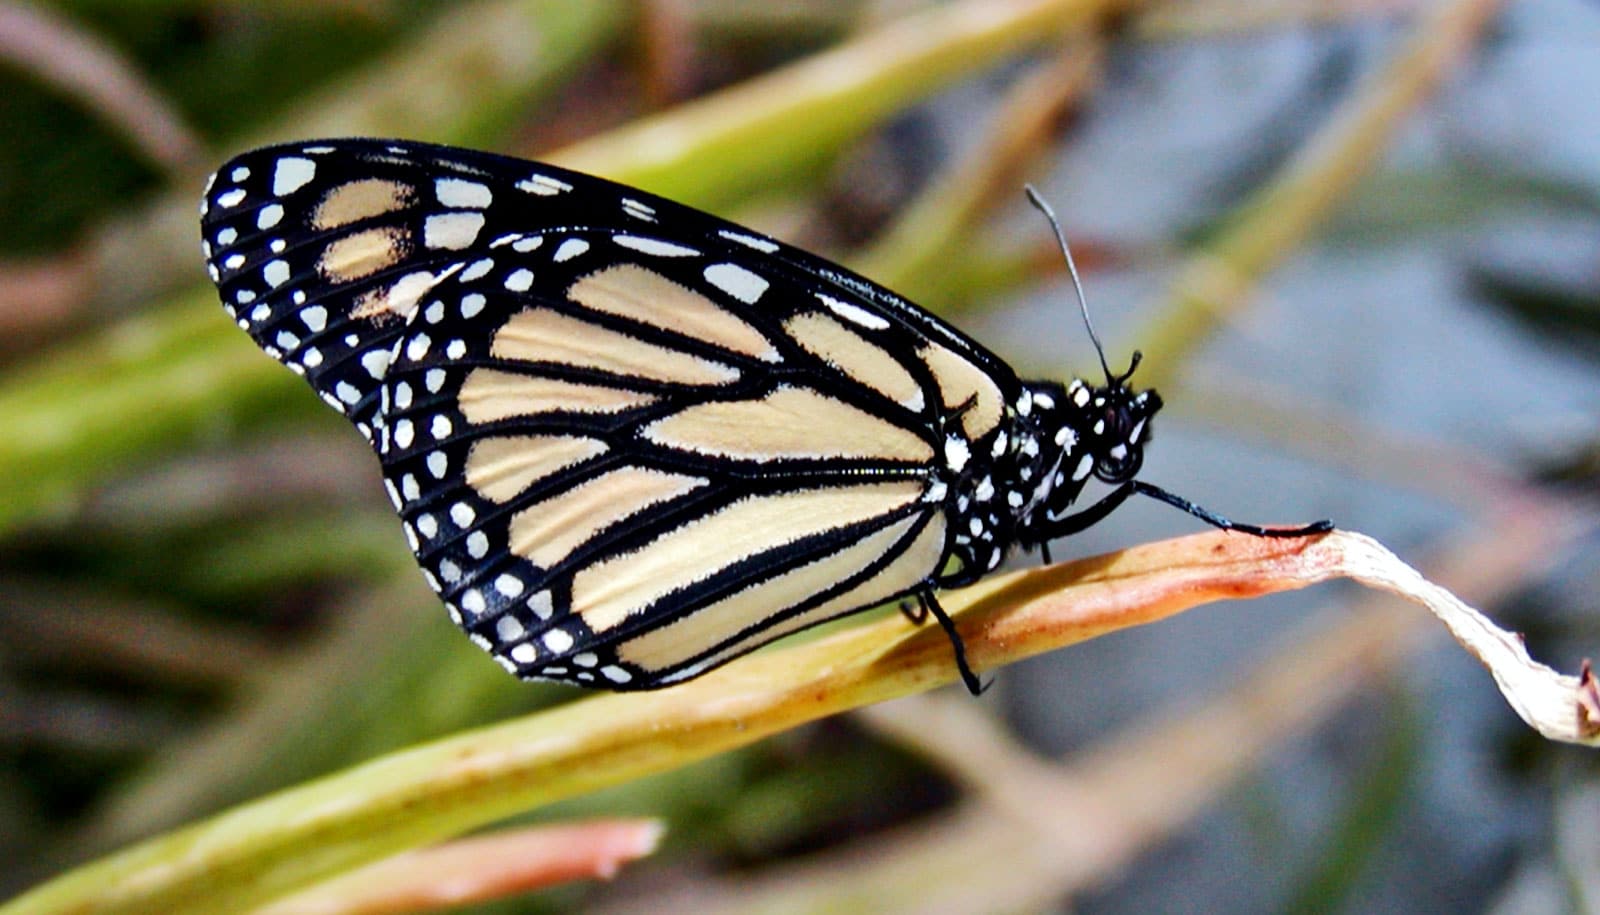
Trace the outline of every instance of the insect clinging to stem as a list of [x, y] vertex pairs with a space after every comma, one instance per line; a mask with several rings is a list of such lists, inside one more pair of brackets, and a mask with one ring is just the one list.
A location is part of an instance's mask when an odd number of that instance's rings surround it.
[[[652, 689], [689, 679], [788, 633], [889, 601], [912, 598], [944, 627], [969, 690], [982, 688], [934, 591], [969, 584], [997, 568], [1012, 548], [1034, 549], [1098, 522], [1134, 493], [1157, 498], [1217, 527], [1259, 536], [1302, 537], [1331, 529], [1327, 522], [1280, 530], [1235, 523], [1137, 478], [1159, 396], [1128, 385], [1139, 357], [1119, 376], [1108, 368], [1068, 252], [1067, 259], [1106, 383], [1020, 380], [1001, 359], [927, 311], [840, 266], [727, 221], [600, 178], [488, 153], [396, 140], [339, 139], [296, 142], [243, 153], [216, 172], [202, 202], [202, 249], [227, 311], [267, 353], [301, 376], [370, 441], [423, 574], [466, 634], [515, 675], [617, 690]], [[1072, 508], [1090, 477], [1116, 488], [1085, 509]], [[1029, 196], [1062, 235], [1053, 213], [1030, 187]]]

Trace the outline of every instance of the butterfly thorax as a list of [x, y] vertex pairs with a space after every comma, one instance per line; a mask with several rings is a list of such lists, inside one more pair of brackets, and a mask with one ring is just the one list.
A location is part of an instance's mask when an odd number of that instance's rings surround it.
[[1116, 484], [1131, 478], [1142, 463], [1142, 444], [1147, 438], [1147, 419], [1161, 404], [1154, 392], [1135, 393], [1121, 383], [1096, 388], [1076, 379], [1067, 385], [1046, 381], [1024, 382], [1008, 409], [1001, 429], [942, 486], [947, 515], [951, 518], [950, 563], [940, 576], [940, 586], [957, 587], [973, 582], [998, 567], [1013, 546], [1032, 548], [1054, 536], [1050, 531], [1066, 515], [1091, 476]]
[[1009, 532], [1010, 542], [1029, 550], [1056, 536], [1091, 476], [1113, 486], [1132, 480], [1142, 466], [1144, 445], [1149, 441], [1148, 420], [1161, 408], [1161, 400], [1154, 391], [1135, 392], [1120, 380], [1098, 387], [1077, 378], [1066, 385], [1050, 382], [1027, 382], [1011, 421], [1013, 442], [1008, 459], [1002, 463], [1008, 502], [1014, 509]]

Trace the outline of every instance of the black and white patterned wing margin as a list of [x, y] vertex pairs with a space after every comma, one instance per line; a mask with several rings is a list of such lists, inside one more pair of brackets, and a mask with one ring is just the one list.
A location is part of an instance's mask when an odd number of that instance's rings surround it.
[[300, 374], [371, 441], [419, 564], [456, 622], [513, 674], [616, 689], [652, 688], [691, 677], [782, 635], [849, 612], [981, 576], [1016, 538], [1016, 512], [1038, 493], [1000, 485], [988, 469], [997, 460], [1034, 460], [1014, 423], [1032, 396], [994, 356], [914, 306], [827, 262], [705, 214], [598, 179], [514, 159], [408, 142], [336, 139], [262, 149], [238, 157], [216, 173], [203, 201], [203, 250], [228, 312], [266, 352]]

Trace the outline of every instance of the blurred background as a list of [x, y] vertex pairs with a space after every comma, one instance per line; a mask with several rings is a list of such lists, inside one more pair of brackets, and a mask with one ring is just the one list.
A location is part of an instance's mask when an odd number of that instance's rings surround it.
[[[1527, 638], [1535, 656], [1567, 672], [1600, 647], [1600, 540], [1595, 534], [1600, 412], [1600, 5], [1588, 0], [1432, 4], [1395, 0], [1151, 4], [783, 0], [213, 2], [77, 3], [0, 5], [0, 898], [134, 840], [409, 744], [577, 698], [574, 689], [515, 683], [455, 631], [417, 573], [361, 438], [226, 320], [201, 269], [195, 211], [205, 172], [232, 153], [270, 141], [332, 135], [401, 136], [547, 158], [689, 202], [841, 260], [945, 315], [1031, 376], [1097, 372], [1047, 228], [1019, 192], [1031, 179], [1062, 215], [1113, 367], [1144, 349], [1141, 378], [1167, 400], [1142, 477], [1233, 517], [1268, 524], [1327, 518], [1370, 535]], [[616, 876], [477, 903], [466, 911], [1600, 912], [1600, 771], [1592, 752], [1543, 743], [1508, 711], [1488, 677], [1419, 607], [1388, 605], [1351, 586], [1326, 587], [1199, 610], [1003, 669], [981, 701], [948, 690], [809, 725], [695, 766], [539, 811], [530, 823], [619, 815], [663, 820], [663, 847]], [[1196, 530], [1192, 519], [1147, 500], [1055, 548], [1058, 558], [1088, 555]], [[1222, 709], [1247, 716], [1251, 739], [1209, 744], [1184, 728]]]

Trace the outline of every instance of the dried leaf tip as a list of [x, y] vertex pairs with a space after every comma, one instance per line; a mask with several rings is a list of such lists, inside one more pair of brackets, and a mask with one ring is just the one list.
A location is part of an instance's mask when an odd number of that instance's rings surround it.
[[1585, 658], [1582, 663], [1578, 681], [1577, 693], [1578, 733], [1580, 739], [1592, 745], [1600, 741], [1600, 682], [1597, 682], [1590, 659]]

